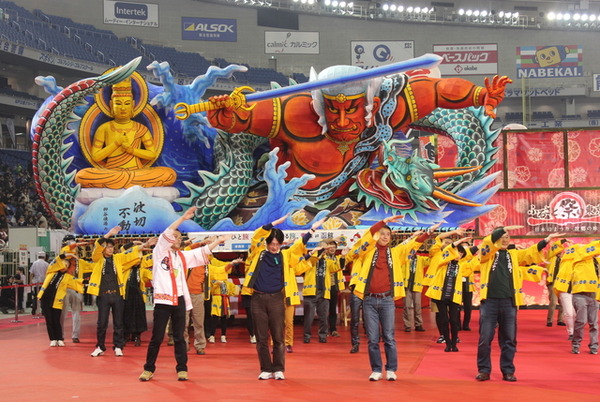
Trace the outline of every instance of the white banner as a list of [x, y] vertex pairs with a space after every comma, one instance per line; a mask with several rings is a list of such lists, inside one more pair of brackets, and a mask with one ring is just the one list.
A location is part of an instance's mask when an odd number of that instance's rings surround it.
[[140, 3], [136, 3], [120, 1], [104, 0], [104, 23], [109, 24], [117, 24], [135, 26], [152, 27], [159, 28], [158, 8], [158, 4]]
[[[220, 252], [246, 252], [250, 246], [253, 233], [250, 231], [244, 232], [192, 232], [188, 233], [188, 237], [194, 242], [199, 241], [212, 236], [231, 235], [231, 238], [213, 250], [215, 253]], [[317, 230], [308, 242], [307, 247], [311, 249], [317, 246], [320, 241], [334, 239], [338, 240], [338, 248], [340, 249], [347, 246], [352, 247], [356, 242], [368, 228], [363, 229], [327, 230]], [[285, 237], [284, 242], [290, 244], [307, 232], [298, 230], [284, 230]]]
[[458, 44], [456, 45], [433, 45], [433, 52], [442, 57], [442, 61], [439, 67], [442, 76], [453, 75], [493, 75], [497, 74], [498, 68], [498, 48], [497, 44]]
[[414, 58], [414, 41], [351, 41], [352, 57], [352, 65], [367, 68], [371, 68]]
[[270, 54], [274, 53], [295, 54], [319, 54], [319, 32], [299, 32], [265, 31], [265, 53]]

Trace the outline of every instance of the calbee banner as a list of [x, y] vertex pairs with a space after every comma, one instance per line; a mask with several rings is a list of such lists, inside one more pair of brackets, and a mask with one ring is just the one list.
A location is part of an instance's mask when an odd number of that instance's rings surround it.
[[409, 59], [414, 58], [414, 41], [351, 41], [352, 57], [352, 65], [367, 68], [371, 68]]
[[270, 54], [276, 53], [295, 54], [319, 54], [319, 32], [292, 32], [270, 31], [265, 31], [265, 53]]

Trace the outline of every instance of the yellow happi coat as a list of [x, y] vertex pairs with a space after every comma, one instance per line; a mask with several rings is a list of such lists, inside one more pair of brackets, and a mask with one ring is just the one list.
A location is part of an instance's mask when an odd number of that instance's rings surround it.
[[596, 240], [586, 245], [576, 244], [566, 250], [561, 262], [559, 272], [555, 281], [554, 290], [558, 293], [569, 291], [569, 284], [571, 287], [571, 293], [591, 292], [596, 294], [596, 299], [600, 301], [599, 280], [594, 264], [594, 258], [600, 255], [600, 240]]
[[429, 272], [433, 274], [433, 279], [426, 293], [427, 296], [434, 300], [441, 300], [443, 296], [442, 294], [447, 271], [449, 263], [453, 260], [458, 259], [458, 270], [453, 289], [452, 302], [457, 304], [461, 304], [463, 295], [462, 282], [462, 277], [469, 277], [472, 273], [473, 266], [479, 263], [474, 261], [475, 259], [469, 250], [465, 249], [466, 253], [464, 257], [460, 259], [460, 255], [456, 247], [449, 245], [432, 257]]
[[[281, 250], [283, 260], [284, 290], [286, 305], [300, 305], [300, 296], [297, 284], [295, 270], [297, 265], [306, 259], [304, 256], [307, 252], [306, 247], [301, 238], [295, 241], [289, 248]], [[265, 230], [262, 226], [253, 233], [251, 248], [252, 255], [246, 275], [244, 279], [244, 289], [247, 290], [241, 294], [253, 294], [252, 288], [256, 277], [258, 262], [260, 260], [262, 253], [267, 252], [265, 241], [270, 234], [270, 230]]]
[[[127, 269], [140, 263], [143, 256], [141, 250], [140, 246], [135, 246], [122, 253], [117, 253], [113, 254], [113, 262], [120, 294], [124, 299], [125, 295], [125, 280], [124, 271]], [[92, 256], [92, 260], [94, 265], [88, 286], [87, 293], [98, 296], [100, 289], [100, 285], [102, 277], [102, 272], [106, 260], [103, 254], [105, 247], [101, 245], [98, 238], [96, 241]]]
[[67, 273], [66, 270], [69, 264], [68, 259], [62, 259], [59, 255], [52, 264], [50, 264], [47, 270], [44, 282], [37, 296], [38, 299], [41, 299], [45, 291], [48, 287], [55, 276], [61, 271], [65, 272], [62, 277], [55, 287], [57, 287], [55, 297], [52, 306], [55, 309], [62, 310], [68, 287], [69, 288], [83, 294], [83, 280]]
[[320, 259], [324, 259], [325, 260], [324, 295], [324, 299], [330, 299], [330, 293], [332, 285], [331, 274], [336, 273], [341, 271], [341, 266], [339, 256], [333, 256], [321, 255], [321, 257], [315, 255], [309, 258], [310, 267], [304, 274], [304, 280], [302, 294], [304, 296], [315, 296], [317, 291], [317, 265]]
[[[354, 287], [354, 294], [361, 299], [362, 299], [370, 281], [373, 261], [376, 249], [376, 241], [373, 237], [369, 229], [354, 246], [350, 253], [353, 264], [351, 283]], [[405, 296], [405, 282], [404, 273], [402, 267], [411, 250], [418, 250], [422, 243], [412, 239], [405, 244], [403, 243], [390, 248], [392, 263], [390, 269], [390, 276], [392, 279], [392, 288], [394, 301]]]
[[[531, 270], [527, 265], [542, 263], [542, 255], [537, 249], [537, 243], [524, 250], [513, 249], [507, 250], [512, 266], [512, 282], [514, 290], [514, 295], [513, 299], [516, 306], [524, 305], [522, 286], [525, 279], [525, 271]], [[480, 248], [480, 300], [486, 300], [489, 287], [489, 280], [490, 274], [496, 254], [500, 249], [496, 243], [492, 243], [490, 234], [484, 238]], [[541, 280], [541, 271], [538, 271], [539, 275], [536, 281]], [[535, 278], [532, 271], [528, 278]]]

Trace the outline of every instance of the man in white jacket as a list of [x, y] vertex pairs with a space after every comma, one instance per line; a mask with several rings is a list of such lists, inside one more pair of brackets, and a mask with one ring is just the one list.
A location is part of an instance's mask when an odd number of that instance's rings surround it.
[[205, 246], [192, 250], [180, 250], [182, 243], [182, 235], [177, 229], [181, 223], [193, 217], [196, 207], [191, 207], [179, 218], [175, 221], [161, 234], [153, 251], [154, 322], [152, 336], [148, 348], [146, 361], [143, 373], [139, 376], [140, 381], [147, 381], [151, 379], [156, 368], [155, 364], [169, 318], [172, 323], [177, 376], [178, 381], [188, 381], [187, 366], [187, 349], [184, 338], [186, 311], [192, 308], [190, 296], [185, 278], [187, 269], [198, 266], [207, 265], [213, 249], [219, 244], [224, 242], [226, 238], [222, 236]]

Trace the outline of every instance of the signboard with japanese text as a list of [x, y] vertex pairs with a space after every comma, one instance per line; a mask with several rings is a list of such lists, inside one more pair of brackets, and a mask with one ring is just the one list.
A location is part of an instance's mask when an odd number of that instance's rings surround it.
[[181, 24], [182, 40], [210, 41], [237, 42], [237, 20], [233, 19], [206, 18], [188, 17], [182, 17]]
[[595, 92], [600, 92], [600, 74], [593, 74], [592, 86], [592, 90]]
[[[244, 232], [192, 232], [188, 233], [188, 237], [195, 242], [217, 235], [230, 235], [231, 237], [222, 244], [215, 248], [214, 252], [247, 252], [251, 244], [253, 232], [248, 231]], [[353, 246], [357, 240], [361, 238], [366, 229], [347, 229], [343, 230], [317, 230], [306, 245], [310, 249], [316, 247], [320, 241], [336, 239], [338, 242], [338, 249]], [[284, 231], [285, 236], [284, 241], [285, 244], [290, 244], [304, 235], [307, 231], [291, 230]]]
[[517, 78], [550, 78], [583, 77], [583, 50], [581, 46], [577, 45], [548, 45], [546, 46], [524, 46], [516, 48], [517, 58]]
[[352, 59], [352, 65], [364, 68], [371, 68], [414, 58], [414, 41], [351, 41]]
[[158, 9], [158, 4], [141, 3], [137, 3], [120, 1], [104, 0], [104, 24], [115, 24], [159, 28]]
[[442, 76], [453, 75], [495, 75], [498, 71], [498, 44], [457, 44], [455, 45], [433, 45], [433, 52], [442, 57], [442, 61], [439, 66]]
[[265, 53], [270, 54], [276, 53], [293, 54], [319, 54], [320, 43], [319, 40], [319, 32], [299, 32], [265, 31]]

